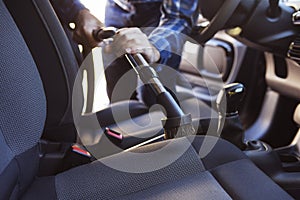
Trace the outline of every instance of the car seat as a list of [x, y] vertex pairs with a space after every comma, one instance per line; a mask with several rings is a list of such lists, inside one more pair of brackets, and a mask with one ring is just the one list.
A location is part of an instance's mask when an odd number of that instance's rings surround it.
[[[26, 42], [37, 66], [42, 79], [47, 101], [47, 112], [46, 123], [42, 137], [43, 139], [58, 142], [76, 142], [77, 136], [77, 131], [74, 125], [74, 120], [72, 114], [72, 98], [74, 82], [77, 75], [80, 63], [78, 63], [76, 57], [68, 39], [49, 1], [45, 0], [38, 1], [20, 0], [6, 0], [6, 4]], [[158, 118], [162, 116], [161, 112], [155, 111], [148, 114], [149, 110], [143, 103], [136, 101], [123, 101], [111, 105], [95, 114], [97, 117], [102, 128], [109, 126], [116, 131], [121, 132], [124, 138], [121, 146], [122, 150], [163, 134], [162, 125], [160, 121], [153, 123], [151, 128], [135, 129], [131, 126], [133, 118], [141, 124], [149, 122], [149, 118]], [[198, 118], [210, 118], [214, 113], [207, 105], [200, 101], [187, 95], [182, 95], [181, 102], [184, 111]], [[118, 124], [116, 124], [112, 113], [118, 113]], [[82, 94], [78, 97], [80, 103], [83, 99]], [[130, 120], [127, 114], [129, 109], [130, 115]], [[201, 112], [196, 108], [201, 107]], [[161, 130], [155, 132], [152, 130]], [[85, 118], [92, 118], [90, 116]]]
[[[0, 37], [0, 71], [0, 105], [1, 109], [0, 116], [0, 199], [180, 199], [185, 198], [194, 199], [291, 199], [291, 197], [261, 171], [239, 150], [228, 142], [218, 138], [199, 136], [169, 140], [135, 149], [135, 153], [120, 153], [64, 172], [54, 176], [36, 177], [39, 164], [39, 140], [45, 127], [46, 113], [46, 98], [41, 78], [31, 53], [4, 2], [0, 0], [0, 22], [1, 26]], [[215, 143], [207, 154], [202, 152], [204, 145]], [[159, 166], [160, 162], [167, 161], [175, 154], [179, 155], [167, 165]], [[167, 150], [155, 155], [150, 153], [163, 148], [169, 146]], [[114, 168], [112, 166], [123, 166], [122, 170]], [[140, 162], [141, 157], [145, 162]], [[142, 153], [140, 157], [136, 155]]]

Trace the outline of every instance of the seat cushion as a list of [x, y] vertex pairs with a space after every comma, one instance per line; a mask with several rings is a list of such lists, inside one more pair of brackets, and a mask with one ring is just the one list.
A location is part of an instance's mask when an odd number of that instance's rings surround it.
[[[121, 101], [110, 105], [110, 106], [96, 113], [96, 117], [93, 115], [83, 116], [85, 121], [81, 127], [85, 131], [80, 131], [79, 133], [81, 140], [85, 146], [89, 146], [89, 148], [105, 149], [101, 154], [97, 154], [98, 158], [116, 153], [123, 149], [126, 149], [146, 141], [163, 135], [163, 125], [160, 119], [164, 118], [164, 114], [160, 109], [153, 107], [149, 110], [143, 103], [136, 101]], [[190, 97], [181, 100], [180, 104], [184, 112], [191, 114], [195, 120], [193, 124], [196, 130], [198, 129], [198, 133], [206, 133], [208, 127], [201, 127], [203, 124], [199, 124], [199, 120], [215, 118], [218, 116], [216, 112], [201, 101], [195, 98]], [[118, 143], [118, 148], [111, 147], [109, 139], [102, 135], [99, 141], [99, 135], [102, 134], [105, 127], [108, 127], [116, 132], [121, 133], [123, 137], [122, 142]], [[211, 125], [209, 120], [207, 125]], [[110, 151], [107, 149], [113, 149]], [[217, 128], [217, 123], [215, 127]]]
[[144, 114], [148, 112], [149, 111], [147, 107], [142, 103], [138, 101], [130, 100], [128, 101], [122, 101], [114, 103], [110, 105], [106, 108], [101, 110], [96, 113], [100, 126], [104, 127], [115, 123], [118, 122], [130, 119]]
[[45, 194], [54, 190], [47, 188], [55, 186], [55, 194], [44, 196], [36, 196], [35, 190], [38, 189], [41, 191], [41, 187], [37, 188], [39, 184], [33, 184], [32, 188], [28, 191], [27, 196], [33, 199], [43, 198], [54, 195], [59, 199], [184, 199], [287, 199], [293, 199], [254, 165], [241, 151], [231, 144], [226, 141], [213, 137], [205, 136], [191, 136], [189, 137], [165, 141], [142, 147], [130, 152], [124, 152], [107, 157], [89, 164], [74, 168], [60, 174], [49, 180], [51, 184], [44, 183], [44, 188]]

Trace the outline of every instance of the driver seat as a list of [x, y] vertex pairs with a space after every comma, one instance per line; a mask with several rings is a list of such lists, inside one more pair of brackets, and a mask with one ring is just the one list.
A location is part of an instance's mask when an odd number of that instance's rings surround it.
[[165, 141], [153, 144], [136, 149], [132, 152], [124, 152], [80, 166], [53, 176], [43, 177], [37, 177], [39, 162], [39, 141], [45, 125], [46, 113], [46, 100], [42, 83], [36, 66], [29, 50], [4, 3], [0, 0], [0, 22], [1, 26], [0, 37], [0, 72], [0, 153], [1, 157], [0, 164], [0, 199], [134, 199], [260, 199], [293, 199], [289, 195], [254, 165], [241, 151], [226, 141], [212, 137], [196, 136]]

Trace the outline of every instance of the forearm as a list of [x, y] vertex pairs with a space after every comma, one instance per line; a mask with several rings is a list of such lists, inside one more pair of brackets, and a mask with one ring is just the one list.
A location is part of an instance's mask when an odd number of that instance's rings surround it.
[[86, 9], [84, 5], [79, 1], [81, 0], [51, 0], [53, 6], [58, 14], [64, 21], [66, 23], [74, 22], [76, 18], [76, 17], [81, 10]]
[[181, 55], [182, 49], [187, 37], [191, 32], [192, 27], [194, 26], [197, 20], [199, 14], [198, 9], [198, 0], [182, 0], [178, 3], [177, 0], [168, 1], [164, 0], [163, 5], [163, 16], [159, 25], [149, 36], [150, 42], [159, 50], [160, 54], [160, 63], [166, 64], [173, 54]]
[[182, 26], [183, 20], [177, 19], [173, 19], [175, 20], [169, 20], [165, 22], [154, 30], [149, 36], [149, 40], [156, 48], [159, 51], [160, 55], [160, 63], [162, 64], [166, 64], [173, 54], [180, 55], [187, 36], [190, 32], [190, 28], [185, 26]]

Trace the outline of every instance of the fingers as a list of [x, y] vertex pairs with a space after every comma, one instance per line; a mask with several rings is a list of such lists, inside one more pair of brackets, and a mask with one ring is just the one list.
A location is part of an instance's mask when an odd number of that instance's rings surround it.
[[[146, 35], [138, 28], [125, 28], [118, 30], [116, 34], [113, 39], [113, 42], [105, 46], [105, 52], [109, 53], [113, 53], [119, 56], [126, 54], [124, 53], [129, 53], [133, 54], [140, 53], [144, 55], [148, 62], [152, 63], [158, 61], [160, 57], [159, 51], [150, 43]], [[93, 31], [102, 28], [104, 25], [94, 16], [87, 10], [83, 8], [78, 14], [75, 21], [75, 29], [73, 33], [73, 39], [80, 44], [89, 48], [93, 48], [98, 46], [102, 46], [100, 42], [96, 41], [93, 35]]]
[[75, 29], [73, 33], [73, 39], [80, 44], [81, 44], [90, 48], [94, 47], [99, 46], [99, 42], [94, 39], [93, 35], [93, 31], [98, 29], [104, 26], [96, 17], [91, 14], [88, 10], [84, 9], [79, 12], [76, 18], [75, 23]]
[[116, 54], [118, 56], [120, 56], [126, 53], [129, 53], [134, 54], [139, 53], [143, 54], [148, 61], [148, 62], [152, 63], [158, 61], [160, 57], [158, 50], [150, 43], [146, 35], [138, 28], [124, 28], [119, 30], [118, 30], [115, 36], [114, 37], [114, 42], [107, 46], [109, 46], [106, 50]]
[[153, 63], [158, 61], [160, 57], [160, 55], [157, 49], [151, 45], [151, 47], [135, 48], [129, 48], [125, 49], [126, 53], [132, 54], [136, 54], [139, 53], [143, 54], [145, 58], [149, 63]]

